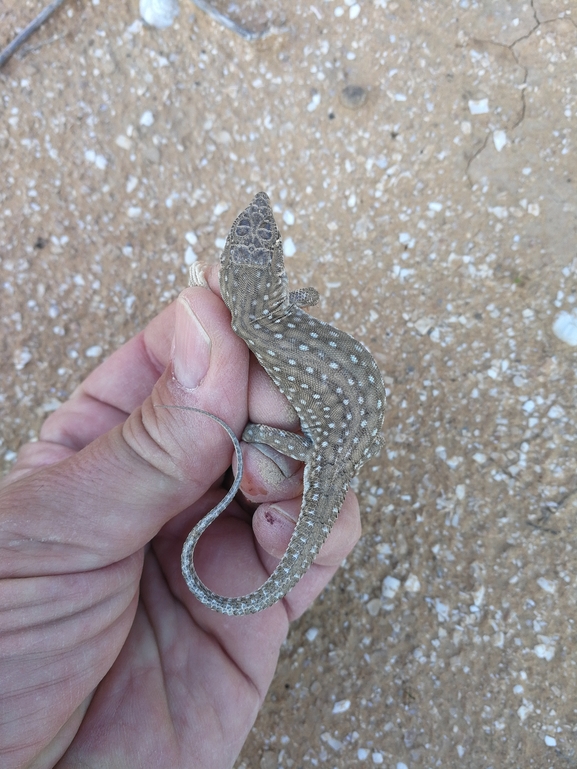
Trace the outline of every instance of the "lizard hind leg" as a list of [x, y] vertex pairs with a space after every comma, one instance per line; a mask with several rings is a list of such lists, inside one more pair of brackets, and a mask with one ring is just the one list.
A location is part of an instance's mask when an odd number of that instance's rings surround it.
[[281, 453], [298, 461], [305, 462], [309, 460], [312, 447], [312, 442], [304, 436], [284, 430], [266, 425], [250, 423], [246, 426], [241, 439], [247, 443], [256, 443], [263, 444], [272, 448]]

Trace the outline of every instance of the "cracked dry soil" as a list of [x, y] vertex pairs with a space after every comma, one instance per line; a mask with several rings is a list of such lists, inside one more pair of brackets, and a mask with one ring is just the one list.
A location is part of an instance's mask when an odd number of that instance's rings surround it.
[[[415, 2], [399, 0], [246, 3], [238, 12], [242, 21], [283, 26], [283, 31], [251, 44], [220, 27], [185, 1], [175, 26], [159, 32], [139, 23], [137, 0], [121, 4], [69, 1], [0, 72], [1, 122], [0, 244], [2, 349], [0, 455], [8, 469], [20, 444], [36, 435], [43, 419], [102, 358], [143, 327], [186, 283], [186, 262], [215, 260], [234, 215], [258, 189], [268, 190], [282, 223], [291, 285], [316, 285], [324, 299], [315, 312], [365, 341], [382, 367], [389, 391], [384, 452], [357, 480], [364, 525], [363, 539], [316, 604], [290, 631], [268, 699], [237, 763], [237, 769], [373, 766], [400, 769], [577, 766], [576, 536], [577, 490], [576, 349], [556, 338], [551, 328], [558, 313], [575, 311], [577, 280], [576, 230], [577, 10], [572, 0]], [[38, 0], [6, 0], [0, 11], [0, 46], [41, 9]]]

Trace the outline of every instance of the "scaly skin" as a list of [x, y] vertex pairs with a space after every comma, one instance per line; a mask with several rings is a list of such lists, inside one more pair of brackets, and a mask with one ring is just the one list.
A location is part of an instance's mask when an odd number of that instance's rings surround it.
[[[263, 443], [305, 464], [301, 512], [287, 549], [275, 570], [260, 588], [245, 596], [228, 598], [215, 594], [200, 581], [193, 565], [194, 548], [202, 532], [228, 504], [231, 494], [201, 520], [188, 536], [182, 552], [182, 569], [188, 587], [202, 603], [223, 614], [240, 615], [261, 611], [283, 598], [307, 571], [332, 528], [351, 480], [362, 465], [380, 449], [386, 390], [379, 370], [369, 351], [351, 336], [307, 314], [302, 308], [318, 302], [318, 293], [312, 287], [289, 293], [282, 253], [282, 244], [267, 194], [260, 192], [234, 222], [222, 254], [219, 277], [222, 297], [231, 312], [233, 331], [243, 339], [276, 385], [294, 407], [300, 419], [302, 436], [264, 425], [248, 424], [242, 436], [244, 441]], [[191, 281], [199, 286], [203, 278], [193, 271]], [[234, 491], [240, 482], [239, 472]]]

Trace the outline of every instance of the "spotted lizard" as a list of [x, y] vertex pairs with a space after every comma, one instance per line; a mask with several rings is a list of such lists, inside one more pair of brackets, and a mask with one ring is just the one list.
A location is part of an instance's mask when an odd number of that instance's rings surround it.
[[[222, 597], [205, 586], [195, 571], [193, 557], [195, 546], [208, 525], [225, 509], [240, 486], [242, 475], [242, 455], [234, 433], [223, 421], [211, 415], [233, 438], [238, 464], [237, 478], [224, 499], [192, 529], [184, 544], [181, 561], [183, 575], [188, 587], [198, 600], [212, 609], [227, 615], [243, 615], [261, 611], [284, 597], [311, 565], [334, 524], [351, 480], [362, 465], [380, 449], [385, 397], [385, 388], [377, 364], [365, 347], [348, 334], [306, 313], [302, 308], [316, 303], [320, 297], [314, 287], [288, 292], [281, 237], [276, 225], [268, 196], [260, 191], [248, 207], [234, 221], [221, 256], [219, 279], [222, 298], [231, 312], [231, 328], [245, 342], [278, 388], [293, 406], [300, 420], [301, 434], [258, 424], [247, 424], [241, 440], [269, 446], [288, 456], [305, 463], [301, 511], [286, 551], [270, 577], [255, 591], [240, 597]], [[192, 265], [190, 285], [206, 285], [202, 268]]]

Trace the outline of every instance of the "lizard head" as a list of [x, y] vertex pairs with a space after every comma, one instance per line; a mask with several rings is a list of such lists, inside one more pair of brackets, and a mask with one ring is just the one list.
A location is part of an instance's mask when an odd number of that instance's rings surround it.
[[264, 288], [267, 284], [273, 288], [273, 295], [277, 286], [282, 296], [286, 283], [286, 278], [282, 252], [282, 240], [274, 218], [269, 198], [265, 192], [258, 192], [250, 204], [235, 220], [228, 235], [221, 257], [220, 281], [222, 297], [230, 309], [229, 292], [233, 286], [237, 290], [250, 292], [251, 288], [262, 294], [267, 292]]

